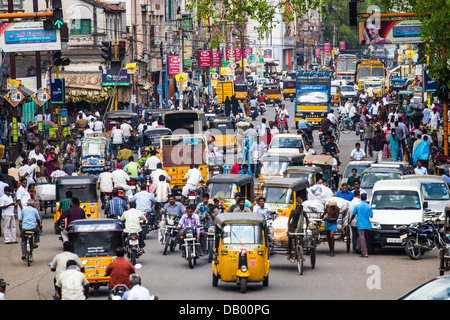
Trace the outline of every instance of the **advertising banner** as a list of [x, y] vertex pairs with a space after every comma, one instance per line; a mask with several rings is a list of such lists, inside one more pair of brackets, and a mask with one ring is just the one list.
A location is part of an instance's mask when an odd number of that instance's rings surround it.
[[339, 41], [339, 50], [346, 50], [346, 42], [344, 41]]
[[220, 53], [219, 51], [215, 51], [213, 52], [212, 53], [213, 63], [213, 67], [220, 67], [221, 65], [221, 60]]
[[272, 49], [264, 49], [263, 54], [263, 58], [268, 59], [269, 59], [273, 58], [273, 54], [272, 56], [273, 52]]
[[50, 88], [50, 99], [52, 103], [59, 104], [64, 104], [65, 102], [65, 83], [63, 78], [53, 78], [51, 79]]
[[210, 50], [199, 50], [199, 55], [198, 53], [199, 61], [199, 67], [212, 67], [212, 51]]
[[324, 43], [323, 45], [323, 49], [324, 53], [331, 53], [331, 43]]
[[250, 56], [249, 55], [253, 54], [253, 48], [245, 48], [244, 51], [244, 59], [246, 59]]
[[0, 24], [0, 48], [5, 52], [16, 52], [39, 51], [46, 51], [61, 50], [61, 42], [59, 30], [45, 30], [42, 21], [38, 21], [34, 22], [1, 23]]
[[400, 21], [396, 20], [397, 21], [380, 21], [379, 23], [369, 24], [367, 22], [359, 22], [359, 40], [361, 45], [383, 44], [418, 43], [422, 42], [420, 38], [420, 34], [421, 22], [418, 20], [404, 20]]
[[171, 75], [176, 75], [181, 73], [181, 58], [178, 56], [169, 56], [168, 59], [168, 74]]
[[131, 85], [130, 80], [130, 74], [128, 74], [127, 69], [116, 70], [114, 69], [103, 69], [102, 72], [102, 86], [129, 86]]
[[320, 48], [315, 48], [314, 50], [314, 54], [315, 58], [321, 58], [321, 52]]

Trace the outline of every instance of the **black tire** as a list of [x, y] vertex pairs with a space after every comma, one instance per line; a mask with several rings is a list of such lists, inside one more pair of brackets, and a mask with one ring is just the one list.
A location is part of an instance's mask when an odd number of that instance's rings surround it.
[[266, 277], [264, 277], [263, 281], [263, 285], [264, 287], [268, 287], [269, 283], [269, 275], [268, 273]]
[[416, 243], [415, 237], [411, 236], [408, 236], [405, 243], [405, 251], [408, 256], [413, 260], [420, 260], [422, 257], [422, 250], [415, 248], [414, 247]]
[[213, 271], [212, 276], [212, 285], [213, 287], [217, 287], [218, 283], [218, 277]]
[[137, 252], [136, 250], [132, 250], [131, 253], [131, 258], [130, 260], [132, 261], [130, 261], [133, 266], [136, 264], [137, 256]]
[[310, 255], [311, 268], [313, 269], [315, 268], [316, 260], [316, 249], [315, 247], [311, 247], [310, 252], [311, 250]]
[[189, 264], [189, 268], [192, 269], [194, 268], [194, 260], [192, 252], [192, 247], [188, 246], [187, 255], [188, 262]]
[[324, 134], [320, 135], [320, 142], [321, 146], [324, 146], [326, 143], [326, 139]]
[[33, 247], [31, 241], [30, 237], [29, 239], [28, 237], [27, 243], [27, 247], [28, 251], [27, 256], [27, 265], [30, 266], [31, 266], [32, 260], [33, 262], [33, 260], [32, 256], [33, 257], [32, 253], [33, 251]]
[[351, 242], [350, 231], [350, 227], [348, 226], [346, 226], [344, 230], [345, 230], [344, 239], [346, 243], [346, 248], [348, 254], [350, 252]]
[[211, 263], [213, 259], [214, 253], [214, 248], [213, 250], [214, 245], [214, 241], [212, 240], [210, 240], [210, 242], [208, 246], [209, 250], [208, 251], [208, 263]]
[[303, 261], [303, 249], [301, 245], [297, 245], [296, 252], [297, 265], [298, 269], [299, 275], [302, 275], [303, 273], [304, 268]]
[[166, 235], [164, 247], [163, 251], [163, 255], [166, 255], [167, 253], [167, 249], [169, 248], [170, 244], [171, 237], [168, 235]]
[[241, 278], [240, 279], [240, 292], [242, 293], [246, 293], [247, 287], [247, 278], [243, 277]]

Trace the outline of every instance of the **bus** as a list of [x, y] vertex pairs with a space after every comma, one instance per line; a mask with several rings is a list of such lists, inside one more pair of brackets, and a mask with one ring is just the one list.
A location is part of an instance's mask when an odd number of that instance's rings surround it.
[[355, 78], [358, 85], [358, 90], [361, 90], [365, 88], [364, 81], [369, 78], [372, 80], [380, 80], [384, 85], [386, 73], [384, 64], [382, 62], [375, 60], [362, 60], [357, 63], [357, 68], [355, 74]]
[[355, 81], [355, 75], [357, 62], [358, 60], [356, 54], [340, 54], [336, 59], [336, 66], [335, 70], [336, 80], [344, 80], [348, 83], [354, 83]]

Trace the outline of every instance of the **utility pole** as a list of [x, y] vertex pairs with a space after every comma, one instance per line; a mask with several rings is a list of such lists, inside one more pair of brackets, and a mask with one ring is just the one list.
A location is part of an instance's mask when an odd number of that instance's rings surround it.
[[[443, 125], [444, 137], [443, 135], [444, 143], [444, 154], [446, 155], [450, 154], [448, 152], [449, 143], [448, 138], [448, 130], [449, 132], [448, 123], [448, 91], [445, 96], [442, 100], [443, 100]], [[442, 49], [442, 55], [444, 59], [446, 55], [446, 49], [444, 46]]]
[[[15, 56], [15, 52], [11, 52], [10, 54], [9, 52], [10, 60], [10, 75], [11, 79], [16, 79], [16, 71]], [[18, 110], [18, 106], [12, 106], [11, 110], [12, 122], [17, 124]], [[18, 141], [14, 141], [14, 138], [12, 144], [13, 145], [14, 157], [13, 159], [10, 159], [11, 162], [18, 157], [19, 153], [19, 146]], [[14, 13], [13, 4], [13, 0], [8, 0], [8, 13], [12, 14]], [[13, 18], [9, 18], [9, 22], [13, 22]]]

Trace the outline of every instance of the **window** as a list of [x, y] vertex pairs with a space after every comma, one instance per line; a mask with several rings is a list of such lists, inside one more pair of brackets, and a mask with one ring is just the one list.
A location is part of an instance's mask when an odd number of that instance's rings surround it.
[[88, 35], [92, 34], [91, 25], [91, 20], [89, 19], [76, 19], [71, 21], [70, 31], [71, 35]]
[[223, 233], [222, 235], [224, 244], [263, 244], [263, 237], [261, 228], [258, 225], [232, 224], [224, 226]]
[[421, 209], [421, 206], [418, 192], [414, 191], [392, 190], [386, 191], [377, 191], [373, 194], [372, 201], [372, 208], [380, 210], [410, 210]]

